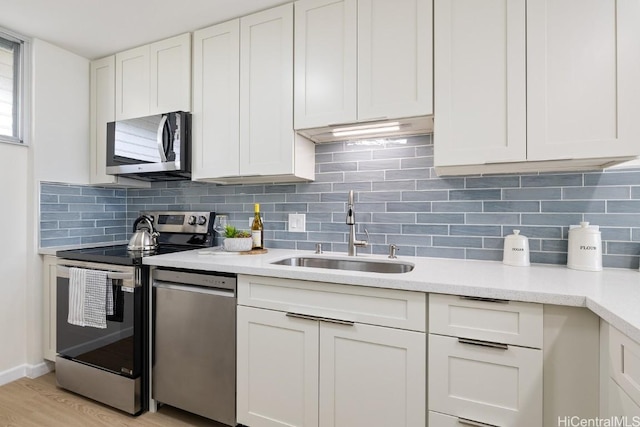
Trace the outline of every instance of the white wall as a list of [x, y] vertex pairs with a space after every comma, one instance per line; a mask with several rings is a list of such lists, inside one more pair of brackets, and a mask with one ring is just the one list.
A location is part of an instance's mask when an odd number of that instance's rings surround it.
[[0, 219], [4, 240], [0, 248], [0, 385], [26, 375], [35, 376], [46, 371], [43, 361], [42, 337], [43, 325], [42, 259], [38, 252], [39, 196], [40, 181], [47, 181], [89, 184], [89, 60], [68, 52], [42, 40], [32, 40], [31, 128], [27, 146], [0, 144], [0, 158], [4, 159], [0, 174], [0, 194], [3, 203], [0, 212]]
[[26, 359], [26, 333], [27, 303], [26, 299], [28, 259], [27, 227], [33, 225], [27, 212], [27, 206], [29, 194], [28, 163], [29, 148], [10, 144], [0, 144], [0, 158], [4, 159], [0, 172], [0, 194], [2, 198], [2, 209], [0, 209], [0, 219], [3, 241], [0, 245], [0, 384], [4, 381], [18, 378], [23, 375], [20, 370]]

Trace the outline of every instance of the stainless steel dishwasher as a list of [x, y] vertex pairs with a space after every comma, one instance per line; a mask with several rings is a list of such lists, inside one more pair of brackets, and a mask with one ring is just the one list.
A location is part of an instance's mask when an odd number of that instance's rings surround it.
[[153, 289], [153, 331], [152, 398], [157, 402], [167, 404], [232, 426], [236, 426], [236, 308], [237, 304], [235, 275], [222, 275], [214, 273], [185, 271], [157, 268], [152, 271]]

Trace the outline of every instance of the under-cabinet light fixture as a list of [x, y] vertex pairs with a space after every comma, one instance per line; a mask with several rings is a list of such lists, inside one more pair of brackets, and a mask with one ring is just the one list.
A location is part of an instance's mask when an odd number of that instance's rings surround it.
[[394, 132], [400, 130], [400, 126], [399, 122], [392, 122], [388, 123], [382, 123], [363, 125], [347, 127], [337, 128], [332, 130], [333, 137], [346, 137], [351, 136], [372, 134], [386, 132]]

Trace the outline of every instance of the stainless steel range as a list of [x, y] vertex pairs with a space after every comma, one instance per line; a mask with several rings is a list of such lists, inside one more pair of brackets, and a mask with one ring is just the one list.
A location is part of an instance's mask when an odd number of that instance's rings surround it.
[[[214, 246], [215, 236], [213, 226], [215, 212], [187, 212], [165, 211], [141, 213], [150, 217], [153, 228], [158, 232], [158, 248], [154, 251], [129, 251], [126, 244], [114, 246], [58, 251], [57, 298], [57, 341], [56, 378], [59, 386], [132, 414], [139, 414], [149, 409], [149, 309], [150, 291], [149, 268], [142, 265], [142, 258], [146, 256]], [[106, 290], [106, 297], [99, 293], [95, 296], [93, 281], [77, 288], [78, 274], [106, 277], [106, 284], [100, 283]], [[78, 320], [83, 314], [89, 318], [86, 324]], [[101, 306], [106, 298], [107, 302], [103, 315]], [[84, 293], [78, 294], [78, 289], [82, 289]]]

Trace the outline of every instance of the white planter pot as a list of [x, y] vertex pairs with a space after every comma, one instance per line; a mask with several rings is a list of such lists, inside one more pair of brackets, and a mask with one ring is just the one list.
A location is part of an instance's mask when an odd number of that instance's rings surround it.
[[246, 238], [225, 238], [223, 243], [225, 251], [234, 252], [250, 251], [252, 248], [252, 237]]

